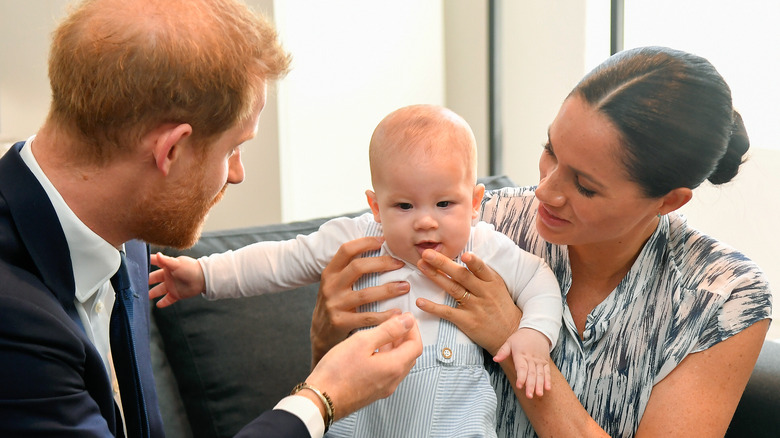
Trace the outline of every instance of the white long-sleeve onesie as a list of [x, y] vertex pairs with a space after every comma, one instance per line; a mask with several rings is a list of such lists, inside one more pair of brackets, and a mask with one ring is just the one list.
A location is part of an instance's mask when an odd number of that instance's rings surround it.
[[[199, 258], [206, 280], [206, 298], [213, 299], [245, 297], [288, 290], [319, 281], [321, 273], [343, 243], [365, 236], [370, 225], [377, 226], [370, 212], [355, 218], [337, 218], [323, 224], [317, 232], [285, 241], [268, 241], [255, 243], [236, 250]], [[491, 224], [480, 222], [471, 228], [471, 250], [503, 278], [515, 302], [523, 312], [520, 327], [532, 328], [542, 333], [550, 340], [551, 346], [555, 346], [562, 321], [562, 297], [556, 278], [545, 262], [540, 258], [520, 249], [512, 240], [495, 230]], [[430, 345], [436, 342], [439, 322], [438, 318], [419, 309], [415, 304], [416, 298], [423, 297], [438, 303], [443, 303], [447, 294], [415, 267], [407, 263], [404, 268], [380, 274], [375, 284], [382, 284], [393, 281], [409, 281], [411, 288], [408, 294], [378, 303], [380, 310], [396, 308], [413, 313], [419, 323], [424, 345]], [[458, 342], [471, 343], [463, 333], [459, 333]], [[384, 244], [380, 253], [393, 255]]]

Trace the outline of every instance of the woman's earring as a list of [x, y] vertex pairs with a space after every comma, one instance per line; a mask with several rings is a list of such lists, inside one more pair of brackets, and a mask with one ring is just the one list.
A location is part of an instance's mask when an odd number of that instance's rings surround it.
[[658, 218], [661, 218], [661, 214], [659, 212], [657, 215]]

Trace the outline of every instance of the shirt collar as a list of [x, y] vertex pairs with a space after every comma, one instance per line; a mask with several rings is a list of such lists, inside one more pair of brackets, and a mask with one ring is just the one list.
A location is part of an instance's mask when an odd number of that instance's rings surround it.
[[75, 298], [82, 303], [88, 300], [97, 292], [98, 288], [108, 281], [118, 269], [120, 264], [120, 256], [118, 250], [94, 232], [82, 222], [70, 208], [54, 186], [41, 169], [32, 152], [34, 135], [26, 141], [20, 152], [21, 157], [46, 192], [61, 224], [69, 249], [75, 284]]

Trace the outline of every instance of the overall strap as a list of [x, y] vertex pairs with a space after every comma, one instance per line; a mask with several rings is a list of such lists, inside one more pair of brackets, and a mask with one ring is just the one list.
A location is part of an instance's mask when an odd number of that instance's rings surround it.
[[[358, 290], [377, 285], [378, 273], [370, 273], [360, 277], [353, 287], [353, 290]], [[383, 235], [381, 224], [376, 222], [371, 222], [366, 230], [365, 235], [367, 237], [379, 237]], [[379, 308], [377, 301], [359, 307], [358, 312], [377, 312]], [[380, 249], [369, 251], [362, 254], [361, 257], [375, 257], [380, 255]]]

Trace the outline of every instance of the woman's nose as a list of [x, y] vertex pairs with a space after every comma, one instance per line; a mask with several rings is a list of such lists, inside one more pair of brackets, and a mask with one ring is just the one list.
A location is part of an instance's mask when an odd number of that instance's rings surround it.
[[536, 196], [539, 201], [554, 206], [562, 206], [565, 202], [565, 197], [563, 193], [560, 189], [559, 181], [557, 173], [554, 169], [549, 169], [545, 172], [540, 172], [540, 180], [535, 193]]

